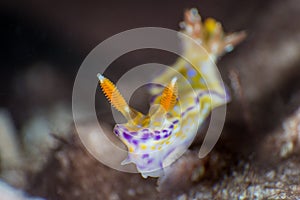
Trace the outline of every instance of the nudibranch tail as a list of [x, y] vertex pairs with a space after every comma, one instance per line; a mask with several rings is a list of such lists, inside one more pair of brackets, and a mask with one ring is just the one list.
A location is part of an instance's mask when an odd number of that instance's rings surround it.
[[168, 111], [174, 107], [177, 101], [178, 94], [177, 79], [175, 76], [170, 83], [166, 86], [162, 93], [160, 102], [161, 106], [166, 110], [164, 111]]
[[[181, 27], [184, 33], [188, 35], [194, 39], [205, 48], [208, 52], [216, 57], [223, 55], [225, 53], [230, 51], [239, 43], [246, 37], [246, 33], [243, 31], [235, 33], [225, 34], [221, 23], [212, 18], [208, 18], [203, 22], [201, 21], [201, 17], [196, 9], [192, 8], [194, 9], [186, 10], [185, 15], [185, 20], [181, 23]], [[186, 44], [188, 49], [190, 49], [190, 45]]]
[[127, 119], [127, 120], [131, 120], [131, 110], [129, 106], [123, 97], [120, 93], [116, 86], [108, 79], [99, 73], [98, 72], [97, 76], [100, 82], [100, 85], [103, 92], [108, 100], [112, 105], [115, 108], [124, 115]]

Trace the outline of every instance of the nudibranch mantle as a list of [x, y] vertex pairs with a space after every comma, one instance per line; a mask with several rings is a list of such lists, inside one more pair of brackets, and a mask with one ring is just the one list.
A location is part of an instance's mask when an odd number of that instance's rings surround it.
[[[151, 87], [150, 92], [153, 97], [148, 114], [145, 115], [134, 109], [129, 106], [116, 87], [111, 81], [100, 74], [97, 75], [103, 92], [112, 105], [127, 119], [127, 123], [123, 124], [117, 124], [114, 128], [113, 132], [126, 146], [128, 150], [128, 158], [121, 163], [123, 164], [134, 163], [141, 174], [145, 178], [149, 176], [154, 177], [161, 177], [164, 173], [164, 168], [169, 165], [181, 156], [187, 149], [193, 141], [199, 127], [215, 107], [225, 104], [229, 101], [228, 95], [225, 88], [216, 71], [214, 63], [222, 54], [229, 51], [245, 37], [244, 32], [229, 34], [224, 34], [221, 24], [213, 19], [207, 18], [203, 24], [197, 10], [193, 8], [185, 12], [185, 21], [181, 23], [182, 32], [193, 38], [197, 43], [191, 43], [187, 40], [183, 40], [183, 48], [185, 57], [192, 61], [192, 64], [188, 63], [183, 59], [179, 58], [172, 67], [176, 70], [167, 70], [155, 78], [153, 82], [165, 85], [164, 90], [160, 87], [156, 86]], [[198, 44], [203, 47], [205, 51], [199, 51]], [[185, 78], [178, 78], [175, 72], [179, 73]], [[192, 90], [187, 89], [189, 84]]]

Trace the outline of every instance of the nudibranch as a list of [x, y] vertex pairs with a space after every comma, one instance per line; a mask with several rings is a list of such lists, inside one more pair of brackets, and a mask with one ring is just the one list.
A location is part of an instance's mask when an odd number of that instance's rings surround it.
[[[103, 92], [114, 108], [121, 112], [128, 122], [124, 124], [117, 124], [114, 128], [113, 132], [126, 146], [128, 150], [128, 158], [121, 163], [123, 164], [134, 163], [143, 177], [161, 177], [164, 173], [164, 167], [169, 165], [177, 159], [185, 152], [192, 142], [197, 132], [198, 128], [214, 108], [227, 103], [229, 99], [225, 88], [217, 73], [214, 62], [224, 53], [232, 50], [235, 45], [242, 41], [245, 36], [244, 32], [228, 34], [224, 34], [221, 24], [213, 19], [209, 18], [202, 23], [201, 18], [197, 10], [193, 8], [185, 12], [185, 20], [181, 24], [183, 29], [182, 32], [193, 39], [194, 44], [187, 40], [183, 40], [183, 49], [184, 57], [192, 61], [192, 65], [184, 59], [180, 57], [171, 68], [176, 70], [167, 70], [158, 76], [153, 82], [158, 83], [165, 86], [160, 88], [157, 83], [149, 91], [153, 96], [148, 114], [145, 115], [129, 106], [116, 87], [110, 80], [100, 74], [97, 75]], [[187, 83], [191, 86], [192, 90], [188, 90]], [[198, 45], [201, 45], [205, 51], [199, 49]], [[178, 72], [183, 77], [179, 79]]]

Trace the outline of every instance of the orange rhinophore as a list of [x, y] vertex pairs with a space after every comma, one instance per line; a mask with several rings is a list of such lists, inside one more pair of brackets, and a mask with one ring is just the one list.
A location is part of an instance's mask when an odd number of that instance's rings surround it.
[[114, 107], [125, 116], [125, 117], [130, 116], [130, 109], [127, 103], [116, 87], [111, 81], [100, 74], [97, 74], [97, 76], [100, 82], [100, 86], [101, 86], [103, 92], [113, 107]]
[[161, 99], [160, 102], [161, 106], [163, 106], [163, 107], [167, 112], [174, 107], [177, 101], [178, 92], [177, 83], [176, 84], [177, 78], [175, 78], [177, 77], [173, 78], [171, 82], [165, 88], [162, 93]]

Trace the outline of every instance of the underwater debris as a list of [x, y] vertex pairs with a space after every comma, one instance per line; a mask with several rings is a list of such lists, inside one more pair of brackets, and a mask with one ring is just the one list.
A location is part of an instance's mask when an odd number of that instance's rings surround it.
[[48, 156], [51, 151], [58, 146], [59, 142], [55, 136], [63, 138], [67, 138], [69, 136], [70, 132], [72, 117], [69, 105], [62, 103], [58, 103], [49, 109], [45, 109], [37, 110], [35, 114], [26, 121], [22, 129], [22, 133], [24, 148], [26, 156], [27, 161], [31, 163], [30, 166], [30, 171], [39, 171], [46, 161], [47, 163]]
[[23, 192], [12, 187], [5, 183], [0, 180], [0, 199], [3, 200], [44, 200], [43, 198], [39, 198], [35, 197], [36, 198], [30, 197], [29, 197]]
[[22, 170], [23, 162], [21, 150], [20, 146], [20, 142], [17, 137], [15, 127], [10, 115], [6, 110], [0, 108], [0, 173], [0, 177], [7, 182], [12, 185], [16, 187], [24, 187], [25, 183], [25, 175]]
[[300, 149], [300, 107], [293, 115], [284, 121], [283, 126], [283, 132], [282, 139], [283, 143], [280, 150], [280, 156], [282, 157], [286, 157], [290, 155]]

